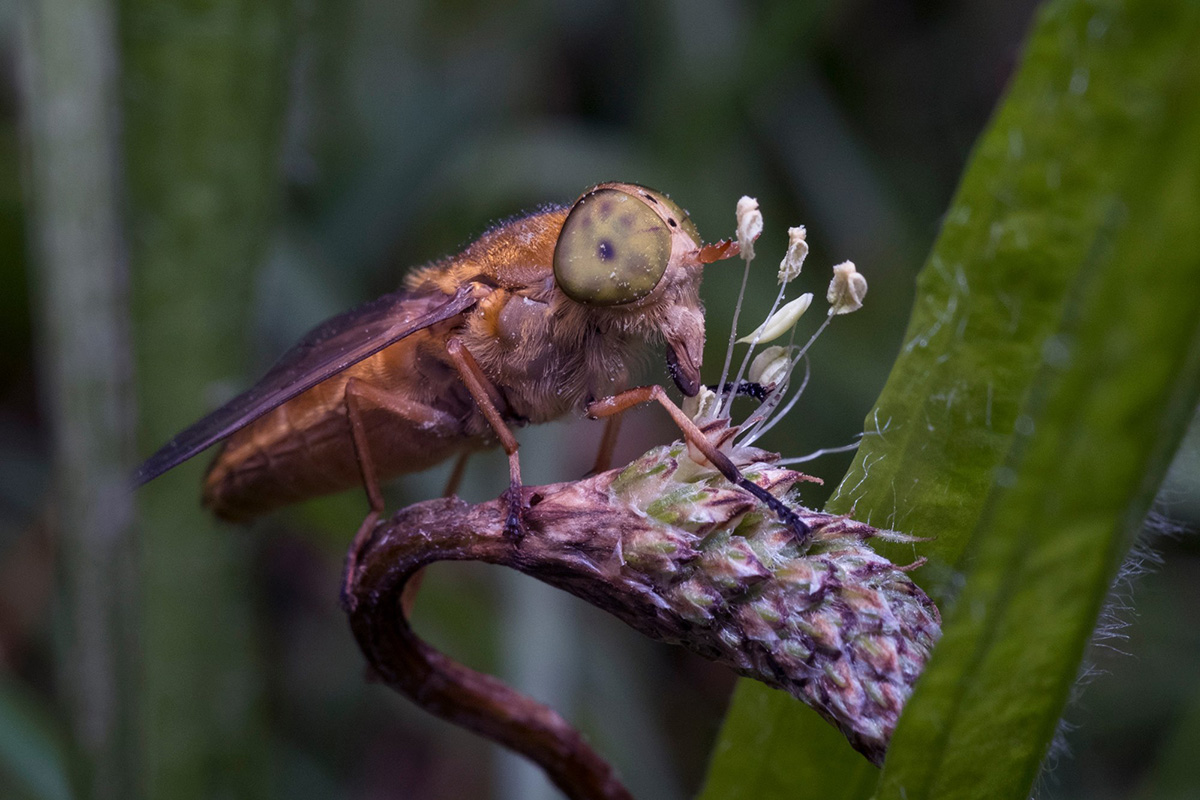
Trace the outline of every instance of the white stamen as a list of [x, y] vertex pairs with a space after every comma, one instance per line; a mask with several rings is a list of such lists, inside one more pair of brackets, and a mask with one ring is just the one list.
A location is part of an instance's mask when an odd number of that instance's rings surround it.
[[736, 210], [737, 226], [737, 238], [742, 257], [748, 262], [754, 258], [754, 242], [763, 231], [763, 218], [757, 200], [748, 196], [743, 196], [738, 202]]
[[867, 292], [867, 282], [864, 276], [857, 272], [854, 264], [850, 260], [834, 266], [834, 275], [827, 292], [827, 301], [831, 304], [828, 314], [830, 316], [850, 313], [862, 307], [862, 301]]
[[[742, 378], [754, 354], [755, 347], [758, 343], [758, 339], [752, 339], [749, 347], [743, 358], [736, 377], [732, 383], [733, 387], [739, 386]], [[787, 283], [781, 283], [780, 287], [768, 313], [767, 318], [775, 314], [781, 303], [787, 288]], [[731, 391], [726, 397], [723, 403], [722, 412], [717, 416], [730, 416], [734, 399], [737, 395], [736, 391]], [[731, 352], [727, 351], [727, 360]]]
[[786, 304], [767, 319], [752, 333], [738, 340], [738, 343], [763, 343], [773, 341], [791, 330], [811, 304], [813, 297], [812, 293], [806, 293]]
[[[698, 396], [684, 400], [684, 409], [692, 419], [712, 419], [730, 416], [734, 399], [744, 376], [767, 391], [758, 407], [740, 425], [739, 446], [749, 446], [789, 415], [803, 394], [811, 375], [807, 352], [831, 321], [833, 316], [852, 312], [861, 307], [867, 290], [866, 280], [849, 261], [834, 266], [834, 275], [826, 294], [830, 307], [826, 317], [802, 347], [793, 346], [796, 323], [813, 301], [813, 294], [807, 293], [780, 307], [788, 284], [799, 276], [809, 251], [805, 226], [790, 227], [788, 249], [778, 268], [779, 291], [763, 324], [746, 336], [737, 339], [737, 325], [748, 280], [750, 263], [754, 256], [754, 242], [763, 230], [763, 218], [755, 198], [742, 197], [737, 206], [737, 232], [740, 251], [745, 263], [742, 285], [734, 311], [732, 328], [720, 381], [716, 394], [704, 388]], [[728, 382], [735, 343], [750, 343], [734, 381]], [[777, 339], [790, 331], [792, 337], [787, 346], [770, 346], [755, 357], [755, 345]], [[804, 373], [800, 386], [793, 391], [791, 384], [792, 371], [804, 360]], [[795, 463], [829, 452], [838, 452], [846, 448], [831, 448], [788, 463]]]
[[753, 242], [762, 231], [762, 217], [757, 200], [748, 196], [743, 196], [738, 202], [736, 210], [737, 234], [740, 254], [745, 263], [742, 281], [732, 319], [730, 336], [720, 380], [718, 384], [719, 389], [725, 386], [728, 377], [737, 335], [737, 327], [748, 278], [750, 264], [754, 256]]
[[799, 276], [804, 262], [810, 249], [806, 241], [806, 226], [798, 226], [789, 229], [789, 247], [780, 265], [778, 279], [781, 284], [789, 282]]
[[786, 347], [778, 346], [773, 346], [766, 349], [756, 357], [750, 366], [747, 376], [748, 380], [766, 387], [775, 387], [786, 375], [791, 361]]
[[718, 396], [706, 386], [701, 386], [700, 390], [695, 396], [683, 398], [682, 409], [689, 418], [695, 420], [701, 417], [710, 417]]

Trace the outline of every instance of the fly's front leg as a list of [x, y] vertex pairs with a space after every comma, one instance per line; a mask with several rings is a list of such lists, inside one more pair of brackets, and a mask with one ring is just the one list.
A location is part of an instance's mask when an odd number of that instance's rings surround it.
[[609, 417], [623, 412], [629, 408], [649, 402], [658, 402], [668, 413], [683, 433], [687, 442], [701, 452], [704, 456], [727, 480], [753, 495], [764, 503], [786, 524], [792, 529], [798, 542], [805, 543], [811, 534], [811, 528], [788, 506], [761, 487], [745, 478], [735, 464], [711, 442], [689, 417], [669, 398], [659, 385], [632, 388], [613, 396], [588, 404], [587, 415], [597, 418]]
[[510, 476], [510, 487], [505, 493], [509, 506], [505, 532], [514, 539], [520, 539], [524, 534], [522, 483], [518, 453], [518, 444], [510, 429], [504, 421], [497, 407], [500, 400], [498, 393], [461, 340], [455, 337], [448, 340], [446, 347], [449, 356], [469, 392], [491, 427], [508, 457]]
[[452, 430], [455, 423], [453, 416], [427, 405], [407, 400], [356, 378], [351, 378], [346, 384], [344, 398], [356, 459], [358, 463], [370, 509], [357, 531], [347, 556], [343, 578], [342, 597], [344, 604], [353, 604], [353, 595], [351, 591], [355, 580], [359, 554], [367, 542], [383, 510], [384, 503], [363, 417], [364, 412], [370, 409], [384, 410], [410, 424], [425, 428], [441, 428]]

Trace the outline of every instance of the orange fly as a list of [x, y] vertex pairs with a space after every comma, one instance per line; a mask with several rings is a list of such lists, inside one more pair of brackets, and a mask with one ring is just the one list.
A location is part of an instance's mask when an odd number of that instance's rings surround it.
[[[332, 318], [309, 333], [254, 386], [176, 436], [140, 466], [135, 479], [139, 486], [224, 439], [204, 481], [203, 502], [220, 518], [243, 521], [278, 507], [362, 483], [371, 506], [347, 558], [347, 587], [353, 582], [356, 556], [384, 508], [379, 483], [399, 474], [423, 470], [453, 455], [461, 456], [455, 475], [469, 452], [500, 443], [508, 455], [510, 475], [508, 529], [516, 536], [522, 531], [521, 472], [512, 426], [549, 421], [627, 388], [629, 363], [646, 344], [664, 340], [669, 373], [686, 396], [698, 393], [705, 322], [698, 292], [703, 265], [738, 254], [734, 241], [704, 245], [688, 215], [664, 194], [630, 183], [605, 183], [588, 190], [571, 207], [551, 207], [498, 225], [454, 257], [417, 269], [406, 278], [404, 288]], [[611, 419], [598, 464], [610, 453], [616, 427]]]

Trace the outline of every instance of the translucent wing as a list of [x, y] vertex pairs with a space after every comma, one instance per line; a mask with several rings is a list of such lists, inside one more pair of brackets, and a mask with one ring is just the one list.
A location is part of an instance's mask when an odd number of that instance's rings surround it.
[[306, 390], [413, 333], [462, 313], [477, 301], [475, 284], [465, 284], [453, 296], [435, 295], [415, 295], [401, 291], [383, 296], [330, 319], [312, 331], [282, 357], [257, 384], [177, 435], [141, 465], [134, 475], [135, 486], [141, 485], [197, 454]]

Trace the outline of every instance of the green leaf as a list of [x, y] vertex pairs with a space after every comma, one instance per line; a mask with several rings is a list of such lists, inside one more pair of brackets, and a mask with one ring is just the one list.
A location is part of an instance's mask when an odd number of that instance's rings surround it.
[[706, 800], [751, 800], [777, 798], [823, 798], [843, 800], [868, 796], [876, 782], [878, 770], [850, 747], [840, 732], [790, 695], [748, 679], [738, 681], [713, 757], [701, 798]]
[[[868, 435], [829, 510], [855, 510], [857, 518], [936, 539], [916, 547], [887, 547], [894, 560], [931, 559], [917, 578], [947, 609], [945, 635], [899, 726], [878, 792], [882, 797], [1027, 797], [1113, 575], [1140, 523], [1200, 393], [1200, 261], [1194, 240], [1200, 213], [1200, 65], [1200, 5], [1185, 3], [1071, 2], [1052, 3], [1044, 9], [1008, 96], [979, 144], [920, 282], [914, 315], [893, 373], [867, 424]], [[845, 746], [830, 744], [814, 714], [788, 698], [742, 687], [734, 701], [710, 774], [704, 798], [829, 796], [866, 797], [872, 771]]]

